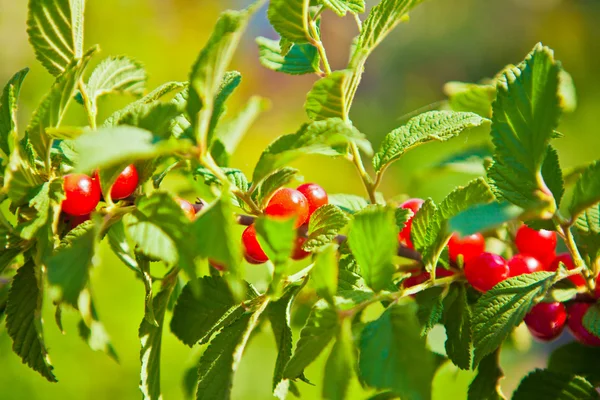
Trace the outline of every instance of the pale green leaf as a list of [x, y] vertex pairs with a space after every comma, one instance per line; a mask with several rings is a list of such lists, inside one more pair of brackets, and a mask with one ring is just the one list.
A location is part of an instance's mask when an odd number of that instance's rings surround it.
[[29, 68], [25, 68], [15, 74], [6, 84], [1, 94], [0, 101], [0, 149], [7, 157], [11, 155], [14, 144], [17, 139], [17, 101], [20, 93], [21, 87], [25, 77], [29, 71]]
[[385, 170], [390, 164], [398, 159], [407, 151], [418, 145], [431, 141], [445, 141], [455, 137], [468, 130], [482, 125], [487, 120], [477, 114], [465, 112], [443, 111], [431, 111], [419, 115], [411, 119], [404, 125], [389, 133], [384, 140], [379, 151], [375, 155], [373, 159], [373, 165], [377, 171]]
[[500, 352], [499, 349], [494, 352], [484, 357], [478, 367], [477, 374], [469, 386], [468, 395], [468, 400], [504, 400], [506, 399], [500, 388], [500, 380], [504, 377], [504, 373], [499, 365], [499, 358]]
[[580, 214], [575, 222], [577, 237], [577, 243], [580, 250], [592, 259], [600, 258], [600, 204], [599, 204], [589, 208]]
[[313, 267], [310, 275], [318, 296], [325, 299], [333, 305], [333, 296], [337, 293], [338, 277], [338, 270], [337, 249], [335, 245], [329, 244], [316, 254]]
[[139, 266], [135, 258], [132, 245], [129, 243], [122, 220], [112, 224], [107, 234], [108, 242], [111, 248], [115, 254], [126, 266], [139, 273], [140, 272]]
[[29, 216], [16, 227], [16, 229], [22, 238], [28, 240], [34, 239], [38, 231], [48, 222], [51, 215], [52, 208], [58, 208], [63, 197], [62, 190], [62, 185], [60, 181], [55, 181], [51, 182], [47, 182], [30, 191], [28, 194], [30, 196], [27, 207], [20, 210], [21, 216]]
[[72, 60], [81, 58], [83, 53], [83, 27], [85, 0], [30, 0], [28, 9], [27, 28], [29, 40], [33, 47], [36, 57], [49, 72], [55, 76], [62, 74]]
[[310, 119], [315, 121], [330, 118], [336, 118], [347, 119], [349, 110], [348, 97], [348, 93], [350, 81], [352, 74], [350, 70], [336, 71], [326, 77], [322, 78], [316, 82], [307, 96], [306, 102], [304, 107]]
[[570, 113], [575, 111], [577, 107], [577, 97], [575, 85], [572, 77], [568, 72], [563, 69], [561, 69], [559, 76], [559, 88], [560, 106], [563, 112]]
[[595, 161], [583, 171], [576, 184], [570, 206], [569, 205], [569, 210], [574, 219], [577, 216], [587, 208], [599, 202], [600, 202], [600, 161]]
[[80, 297], [79, 304], [79, 308], [82, 318], [78, 325], [79, 335], [88, 345], [93, 351], [102, 351], [117, 362], [119, 362], [118, 356], [112, 344], [109, 336], [104, 326], [100, 321], [93, 301], [89, 289], [84, 289]]
[[224, 74], [220, 85], [215, 96], [212, 116], [210, 121], [209, 130], [210, 136], [213, 133], [221, 118], [225, 113], [227, 108], [225, 104], [228, 99], [239, 85], [241, 81], [241, 73], [237, 71], [229, 71]]
[[591, 333], [597, 337], [600, 337], [600, 305], [596, 304], [590, 306], [583, 318], [583, 325], [587, 331]]
[[351, 382], [354, 375], [356, 361], [352, 330], [351, 320], [346, 319], [340, 330], [336, 341], [326, 362], [323, 380], [322, 398], [329, 400], [345, 400]]
[[[241, 170], [233, 168], [222, 168], [222, 171], [229, 181], [241, 190], [245, 192], [251, 187], [245, 175]], [[206, 185], [214, 185], [221, 186], [222, 182], [211, 172], [207, 168], [201, 167], [193, 171], [194, 177], [201, 177]]]
[[444, 92], [448, 97], [449, 105], [453, 111], [473, 112], [483, 117], [488, 118], [492, 118], [492, 104], [496, 96], [496, 89], [494, 85], [490, 84], [477, 84], [458, 82], [447, 82], [444, 87]]
[[592, 385], [582, 377], [549, 371], [549, 370], [536, 369], [522, 380], [519, 386], [514, 393], [512, 399], [515, 400], [569, 400], [573, 399], [584, 400], [595, 400], [600, 399], [600, 395]]
[[338, 15], [344, 17], [348, 11], [355, 14], [365, 12], [365, 0], [320, 0], [321, 3], [333, 11]]
[[332, 194], [327, 197], [329, 197], [329, 203], [335, 205], [339, 207], [343, 210], [350, 213], [354, 213], [366, 208], [370, 203], [363, 197], [351, 194]]
[[273, 0], [269, 2], [268, 15], [269, 21], [277, 33], [282, 37], [293, 43], [301, 44], [309, 41], [308, 29], [309, 7], [310, 0]]
[[444, 288], [440, 287], [434, 287], [423, 291], [419, 292], [414, 295], [415, 300], [418, 306], [417, 317], [421, 326], [421, 336], [426, 336], [436, 324], [441, 321], [444, 308], [442, 301], [444, 300], [443, 296]]
[[29, 163], [28, 155], [22, 150], [21, 146], [16, 146], [11, 155], [6, 169], [2, 191], [7, 194], [15, 205], [21, 205], [29, 202], [32, 193], [35, 188], [40, 186], [44, 183], [44, 179], [37, 172]]
[[311, 216], [309, 223], [307, 240], [303, 246], [304, 250], [311, 252], [333, 241], [337, 235], [348, 223], [351, 219], [339, 208], [331, 203], [318, 208]]
[[388, 286], [396, 269], [393, 260], [397, 250], [397, 240], [398, 230], [395, 221], [393, 209], [373, 206], [354, 215], [348, 236], [348, 244], [361, 270], [363, 278], [369, 287], [376, 291], [380, 291]]
[[281, 52], [279, 42], [263, 37], [259, 37], [256, 39], [259, 49], [259, 60], [264, 67], [272, 70], [292, 75], [300, 75], [320, 72], [320, 59], [316, 48], [310, 44], [294, 44], [288, 52], [284, 56]]

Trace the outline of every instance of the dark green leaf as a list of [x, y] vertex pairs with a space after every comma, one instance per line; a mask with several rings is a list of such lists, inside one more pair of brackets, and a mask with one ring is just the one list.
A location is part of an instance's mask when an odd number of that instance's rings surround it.
[[537, 369], [524, 378], [513, 395], [512, 400], [568, 400], [572, 399], [585, 400], [595, 400], [600, 399], [600, 395], [590, 383], [581, 377], [544, 370]]
[[310, 44], [294, 44], [286, 55], [281, 54], [280, 46], [277, 41], [261, 37], [257, 37], [256, 41], [259, 47], [259, 51], [260, 61], [263, 66], [274, 71], [295, 75], [314, 73], [320, 72], [320, 59], [316, 48]]
[[432, 199], [427, 199], [415, 215], [412, 221], [411, 230], [411, 240], [414, 246], [417, 251], [422, 251], [430, 244], [428, 238], [429, 232], [429, 228], [433, 221], [437, 212], [437, 207], [435, 203]]
[[548, 146], [546, 155], [541, 170], [544, 181], [554, 197], [557, 207], [560, 206], [561, 201], [564, 194], [564, 185], [563, 174], [560, 166], [558, 153], [552, 146]]
[[469, 386], [468, 396], [468, 400], [503, 400], [506, 398], [502, 393], [499, 382], [505, 376], [499, 365], [499, 355], [500, 351], [496, 349], [496, 351], [484, 357], [480, 363], [478, 368], [478, 372], [476, 376]]
[[342, 229], [347, 225], [350, 219], [347, 215], [336, 206], [332, 204], [328, 204], [318, 208], [311, 216], [308, 231], [308, 237], [303, 247], [307, 251], [313, 251], [320, 247], [332, 242], [340, 231]]
[[480, 204], [469, 208], [457, 214], [449, 220], [449, 231], [456, 232], [463, 236], [485, 231], [495, 228], [507, 222], [515, 219], [525, 211], [521, 208], [506, 202], [492, 202], [487, 204]]
[[33, 239], [40, 228], [50, 221], [52, 216], [57, 212], [64, 197], [63, 189], [61, 180], [55, 180], [45, 183], [29, 192], [30, 198], [27, 209], [21, 209], [21, 214], [29, 214], [28, 218], [17, 226], [17, 230], [22, 238], [29, 240]]
[[23, 81], [30, 69], [25, 68], [15, 74], [6, 84], [1, 94], [0, 101], [0, 149], [6, 157], [10, 156], [15, 143], [17, 139], [17, 102]]
[[443, 297], [444, 288], [440, 287], [435, 287], [420, 292], [415, 295], [415, 299], [418, 305], [417, 316], [421, 326], [421, 336], [426, 336], [437, 323], [441, 321], [444, 308], [442, 301]]
[[555, 372], [573, 375], [578, 375], [583, 377], [596, 386], [600, 383], [600, 371], [597, 367], [600, 356], [600, 348], [587, 346], [575, 341], [564, 345], [556, 349], [552, 352], [548, 361], [548, 369]]
[[4, 222], [2, 217], [0, 215], [0, 248], [4, 250], [0, 255], [0, 275], [11, 262], [14, 258], [24, 250], [25, 241], [21, 239], [11, 226]]
[[600, 201], [600, 161], [596, 161], [583, 171], [583, 172], [577, 182], [574, 191], [569, 210], [571, 214], [574, 218], [589, 207]]
[[472, 317], [470, 307], [467, 298], [467, 290], [465, 286], [461, 284], [454, 284], [450, 287], [450, 291], [444, 300], [444, 324], [446, 329], [447, 337], [445, 344], [446, 351], [448, 356], [456, 366], [462, 369], [469, 370], [471, 365], [471, 319]]
[[600, 337], [600, 304], [595, 304], [591, 306], [586, 312], [583, 318], [583, 325], [587, 331], [591, 333], [597, 337]]

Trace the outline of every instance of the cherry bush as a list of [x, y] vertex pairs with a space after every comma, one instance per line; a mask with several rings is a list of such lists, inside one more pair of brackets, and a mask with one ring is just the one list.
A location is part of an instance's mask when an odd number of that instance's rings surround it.
[[[523, 323], [537, 340], [552, 341], [567, 327], [575, 340], [552, 351], [547, 367], [524, 376], [513, 399], [599, 399], [598, 348], [600, 344], [600, 161], [563, 174], [553, 142], [564, 135], [557, 130], [560, 117], [577, 106], [572, 80], [549, 48], [538, 43], [520, 64], [506, 66], [494, 77], [478, 83], [451, 82], [444, 88], [448, 98], [437, 110], [420, 113], [387, 135], [377, 151], [350, 119], [350, 110], [369, 55], [421, 0], [382, 0], [366, 14], [364, 0], [270, 0], [267, 17], [281, 40], [256, 38], [263, 67], [291, 75], [315, 74], [319, 77], [305, 99], [306, 122], [294, 133], [280, 136], [263, 151], [250, 177], [237, 168], [231, 156], [250, 125], [265, 108], [266, 100], [253, 96], [238, 114], [225, 117], [226, 102], [241, 80], [240, 73], [227, 69], [251, 16], [264, 5], [262, 0], [242, 11], [224, 11], [192, 68], [187, 82], [169, 82], [147, 93], [143, 65], [127, 57], [107, 57], [91, 71], [86, 68], [99, 47], [84, 48], [84, 0], [29, 0], [28, 34], [37, 58], [56, 79], [24, 129], [17, 129], [16, 114], [19, 92], [29, 70], [20, 70], [6, 85], [0, 98], [1, 203], [0, 224], [0, 314], [17, 355], [48, 381], [57, 381], [47, 351], [40, 312], [44, 300], [56, 306], [56, 322], [61, 329], [61, 309], [72, 308], [80, 314], [79, 336], [93, 348], [117, 356], [95, 307], [89, 279], [102, 240], [145, 285], [145, 313], [140, 325], [140, 388], [144, 399], [160, 399], [161, 340], [165, 326], [187, 346], [206, 345], [196, 367], [186, 374], [186, 393], [199, 399], [229, 399], [233, 378], [254, 329], [265, 322], [272, 330], [277, 354], [271, 390], [277, 398], [302, 394], [305, 368], [326, 350], [322, 396], [327, 399], [344, 399], [354, 378], [377, 398], [429, 399], [435, 370], [448, 360], [460, 369], [477, 371], [465, 399], [501, 399], [499, 355], [503, 343], [514, 340], [515, 329]], [[389, 166], [414, 147], [433, 141], [447, 141], [474, 129], [489, 131], [490, 149], [471, 149], [447, 156], [446, 167], [468, 162], [479, 166], [484, 175], [454, 190], [438, 203], [430, 199], [386, 198], [377, 190]], [[354, 163], [367, 195], [328, 194], [317, 182], [298, 185], [299, 171], [288, 164], [309, 153]], [[332, 71], [320, 35], [321, 16], [324, 11], [354, 16], [360, 34], [353, 41], [346, 69]], [[164, 177], [176, 173], [190, 180], [201, 198], [186, 200], [160, 188]], [[138, 98], [99, 123], [98, 98], [114, 94], [129, 94]], [[312, 308], [294, 345], [290, 322], [298, 303]], [[434, 353], [427, 344], [427, 336], [438, 323], [446, 329], [445, 351]], [[61, 122], [68, 107], [79, 108], [89, 119], [86, 127], [65, 126]], [[245, 270], [267, 262], [269, 281], [248, 283]]]

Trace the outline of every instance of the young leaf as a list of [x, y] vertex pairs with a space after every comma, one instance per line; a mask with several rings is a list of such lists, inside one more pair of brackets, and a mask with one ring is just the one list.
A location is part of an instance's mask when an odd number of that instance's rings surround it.
[[95, 245], [96, 233], [92, 222], [87, 222], [80, 225], [74, 229], [62, 240], [60, 245], [54, 253], [47, 261], [47, 273], [51, 296], [55, 302], [64, 302], [76, 308], [78, 307], [78, 300], [81, 293], [87, 284], [89, 279], [89, 270], [92, 265], [92, 261], [95, 251]]
[[388, 286], [396, 269], [393, 262], [393, 258], [397, 251], [397, 240], [398, 230], [395, 223], [393, 209], [373, 206], [354, 215], [348, 236], [348, 244], [361, 270], [366, 283], [375, 291], [380, 291]]
[[334, 302], [333, 297], [337, 292], [338, 278], [338, 270], [337, 251], [336, 246], [329, 244], [322, 249], [316, 256], [314, 261], [314, 265], [311, 271], [311, 277], [318, 296], [324, 298], [331, 304]]
[[83, 29], [85, 0], [29, 0], [27, 24], [27, 32], [29, 36], [29, 40], [33, 47], [36, 57], [52, 75], [59, 76], [65, 71], [72, 60], [81, 58], [83, 53]]
[[478, 372], [475, 378], [469, 386], [468, 396], [468, 400], [505, 400], [505, 397], [502, 393], [499, 382], [505, 376], [499, 365], [499, 349], [494, 352], [484, 357], [480, 363], [478, 368]]
[[348, 95], [349, 86], [352, 75], [351, 71], [347, 70], [336, 71], [329, 75], [317, 81], [307, 96], [305, 105], [305, 109], [309, 118], [314, 121], [323, 120], [330, 118], [338, 118], [346, 120], [349, 112]]
[[0, 149], [6, 157], [10, 156], [15, 143], [17, 139], [17, 102], [20, 92], [21, 87], [25, 77], [30, 69], [25, 68], [14, 75], [6, 84], [1, 94], [0, 101]]
[[368, 323], [362, 331], [360, 342], [360, 350], [359, 367], [361, 379], [369, 386], [379, 389], [389, 389], [402, 398], [411, 399], [426, 399], [431, 397], [431, 383], [435, 371], [433, 354], [427, 350], [425, 340], [419, 335], [420, 327], [416, 315], [416, 305], [412, 303], [391, 305], [376, 321]]
[[286, 55], [282, 54], [279, 42], [259, 36], [256, 40], [259, 48], [259, 59], [261, 64], [266, 68], [276, 71], [292, 75], [298, 75], [314, 73], [320, 73], [320, 59], [316, 48], [310, 44], [294, 44]]
[[578, 399], [595, 400], [600, 399], [600, 395], [590, 383], [582, 377], [554, 372], [547, 370], [537, 369], [524, 378], [513, 395], [512, 400], [561, 400]]
[[286, 167], [275, 171], [258, 182], [255, 183], [255, 188], [252, 192], [251, 196], [255, 200], [257, 204], [265, 206], [273, 193], [280, 188], [291, 183], [295, 179], [297, 179], [298, 170], [294, 168]]
[[345, 400], [350, 383], [354, 375], [356, 361], [353, 340], [351, 320], [346, 319], [343, 324], [340, 330], [336, 341], [326, 362], [323, 381], [322, 398], [329, 400]]
[[348, 194], [330, 194], [329, 197], [329, 203], [336, 206], [349, 213], [354, 213], [359, 211], [367, 207], [370, 203], [364, 198], [356, 195]]
[[569, 209], [569, 210], [574, 219], [587, 208], [599, 202], [600, 202], [600, 161], [596, 161], [584, 170], [576, 184]]
[[298, 44], [308, 43], [309, 39], [308, 29], [309, 7], [310, 0], [272, 0], [269, 5], [268, 12], [268, 18], [270, 23], [278, 34], [290, 42]]
[[283, 378], [294, 379], [301, 377], [305, 368], [314, 361], [336, 335], [339, 329], [339, 321], [337, 313], [327, 302], [321, 300], [313, 307], [304, 327], [302, 329], [294, 354], [288, 363], [285, 370]]
[[508, 279], [498, 284], [492, 289], [481, 296], [473, 308], [472, 330], [475, 352], [474, 365], [478, 365], [483, 358], [497, 349], [514, 328], [521, 323], [525, 316], [537, 302], [543, 298], [556, 279], [556, 274], [549, 272], [537, 272], [535, 273], [522, 275]]
[[250, 336], [268, 302], [263, 300], [255, 312], [247, 312], [234, 322], [223, 328], [219, 334], [215, 337], [201, 357], [198, 368], [198, 384], [196, 396], [196, 400], [226, 399], [230, 398], [234, 375], [238, 367], [244, 350]]
[[261, 155], [253, 173], [253, 181], [258, 182], [270, 173], [288, 164], [302, 155], [313, 154], [318, 154], [332, 156], [338, 156], [346, 153], [346, 146], [351, 140], [363, 137], [356, 129], [337, 117], [304, 125], [295, 133], [282, 136], [277, 139], [268, 146]]
[[550, 371], [572, 375], [578, 375], [583, 377], [596, 386], [600, 383], [600, 371], [597, 367], [597, 362], [600, 357], [600, 348], [594, 347], [586, 346], [576, 341], [563, 345], [552, 352], [548, 361], [548, 368]]
[[340, 230], [344, 228], [351, 219], [339, 208], [332, 204], [327, 204], [317, 209], [311, 216], [308, 229], [308, 236], [307, 240], [303, 246], [304, 250], [311, 252], [333, 241], [336, 237]]
[[494, 106], [491, 135], [495, 146], [494, 163], [488, 171], [488, 177], [497, 196], [525, 209], [540, 210], [541, 215], [555, 213], [556, 203], [549, 193], [541, 173], [541, 168], [545, 158], [548, 144], [558, 123], [561, 112], [559, 104], [558, 90], [560, 66], [554, 59], [552, 51], [539, 43], [518, 67], [508, 67], [497, 82], [497, 96]]
[[356, 14], [365, 12], [365, 0], [320, 0], [322, 4], [333, 11], [338, 15], [342, 17], [346, 15], [347, 11]]
[[[173, 311], [173, 317], [170, 324], [171, 332], [184, 343], [191, 347], [197, 343], [203, 344], [208, 342], [213, 334], [241, 317], [245, 311], [244, 305], [237, 302], [230, 290], [225, 279], [218, 277], [205, 276], [187, 284], [180, 295]], [[246, 299], [251, 300], [256, 298], [257, 294], [251, 286], [247, 284]], [[198, 287], [199, 294], [194, 290], [194, 286]]]
[[449, 220], [449, 231], [456, 232], [462, 236], [469, 235], [489, 230], [498, 227], [507, 222], [515, 219], [525, 211], [523, 209], [508, 202], [493, 202], [486, 204], [480, 204], [469, 208], [457, 214]]
[[13, 280], [8, 296], [8, 302], [6, 308], [6, 325], [8, 334], [13, 341], [13, 351], [20, 356], [23, 362], [46, 378], [51, 382], [57, 382], [52, 369], [43, 338], [41, 311], [43, 296], [43, 286], [40, 269], [30, 260], [19, 269]]
[[384, 140], [379, 151], [375, 155], [373, 159], [373, 164], [377, 172], [385, 170], [390, 164], [398, 159], [407, 151], [418, 145], [434, 140], [441, 141], [445, 141], [455, 137], [467, 130], [480, 126], [488, 120], [474, 113], [447, 111], [431, 111], [419, 115], [411, 119], [404, 125], [389, 133]]
[[446, 351], [448, 356], [456, 366], [462, 369], [469, 370], [471, 365], [471, 311], [467, 299], [467, 291], [465, 286], [461, 284], [454, 284], [450, 287], [450, 291], [444, 300], [444, 324], [446, 329], [447, 337], [445, 344]]
[[266, 311], [274, 334], [278, 353], [273, 376], [273, 390], [276, 394], [283, 386], [285, 394], [287, 394], [285, 386], [291, 383], [284, 379], [284, 371], [286, 366], [292, 355], [292, 331], [290, 325], [291, 308], [294, 300], [297, 294], [302, 288], [304, 284], [292, 284], [286, 291], [280, 299], [269, 304]]
[[230, 71], [224, 73], [220, 86], [215, 96], [214, 103], [214, 109], [210, 120], [209, 131], [211, 135], [214, 131], [221, 118], [226, 111], [226, 107], [225, 104], [227, 100], [239, 85], [241, 81], [241, 74], [237, 71]]
[[449, 105], [453, 111], [473, 112], [485, 118], [492, 118], [492, 104], [496, 96], [496, 89], [494, 85], [490, 84], [477, 84], [458, 82], [448, 82], [444, 87], [444, 92], [448, 97]]
[[158, 326], [151, 325], [144, 317], [139, 328], [139, 336], [142, 347], [140, 352], [141, 370], [141, 378], [139, 386], [145, 400], [157, 400], [162, 399], [160, 384], [160, 366], [161, 356], [162, 334], [165, 314], [169, 300], [175, 281], [167, 282], [161, 291], [157, 294], [153, 300], [153, 305], [154, 313]]
[[112, 56], [102, 61], [94, 70], [91, 75], [86, 86], [86, 90], [91, 102], [93, 111], [97, 109], [97, 101], [99, 97], [112, 93], [129, 94], [136, 96], [142, 95], [144, 91], [147, 78], [146, 72], [142, 64], [125, 56]]
[[442, 318], [442, 314], [444, 307], [442, 302], [443, 298], [444, 288], [440, 287], [434, 287], [420, 292], [415, 295], [415, 300], [418, 305], [417, 316], [421, 326], [421, 336], [426, 336]]

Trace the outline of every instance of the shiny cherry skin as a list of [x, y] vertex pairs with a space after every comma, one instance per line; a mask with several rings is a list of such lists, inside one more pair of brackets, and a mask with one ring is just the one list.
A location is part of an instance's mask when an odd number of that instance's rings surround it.
[[409, 248], [414, 249], [414, 246], [411, 239], [411, 235], [412, 221], [415, 215], [421, 207], [425, 200], [418, 198], [413, 198], [406, 201], [399, 206], [400, 208], [409, 209], [413, 212], [413, 214], [406, 223], [403, 229], [399, 232], [398, 237], [399, 241], [405, 243]]
[[531, 334], [536, 338], [542, 341], [551, 341], [557, 338], [562, 332], [565, 326], [567, 319], [567, 312], [566, 308], [562, 303], [556, 302], [549, 303], [540, 303], [534, 306], [528, 314], [526, 315], [524, 320]]
[[196, 216], [196, 212], [194, 207], [191, 203], [186, 200], [179, 198], [175, 199], [186, 216], [190, 221], [194, 220]]
[[595, 336], [584, 327], [583, 322], [584, 315], [593, 304], [589, 303], [578, 302], [571, 304], [568, 308], [568, 316], [567, 325], [572, 335], [580, 342], [589, 346], [600, 346], [600, 337]]
[[[558, 268], [561, 262], [565, 265], [568, 270], [575, 269], [575, 265], [571, 256], [569, 253], [561, 253], [556, 256], [550, 265], [548, 269], [550, 271], [556, 271]], [[578, 287], [584, 287], [586, 284], [584, 276], [578, 275], [573, 275], [567, 278], [572, 282]]]
[[509, 277], [509, 268], [505, 259], [499, 255], [486, 252], [470, 260], [465, 264], [464, 271], [467, 281], [477, 290], [481, 292], [486, 292], [496, 285]]
[[309, 203], [305, 196], [297, 190], [288, 188], [281, 188], [275, 192], [269, 201], [264, 211], [268, 216], [287, 219], [295, 217], [295, 228], [297, 228], [304, 224], [308, 220], [309, 214]]
[[315, 210], [324, 205], [328, 204], [328, 196], [326, 192], [320, 185], [313, 183], [307, 183], [299, 186], [296, 190], [303, 194], [308, 201], [309, 209], [309, 217], [313, 214]]
[[124, 169], [118, 177], [113, 185], [111, 189], [111, 199], [116, 200], [123, 199], [128, 197], [134, 192], [137, 187], [139, 182], [139, 178], [137, 170], [133, 164], [131, 164]]
[[528, 274], [536, 272], [544, 271], [544, 265], [537, 259], [535, 257], [523, 254], [515, 254], [508, 262], [510, 273], [510, 277], [518, 276], [524, 274]]
[[461, 237], [455, 232], [451, 237], [448, 243], [449, 258], [453, 262], [457, 262], [458, 256], [462, 254], [464, 262], [474, 258], [481, 254], [485, 251], [485, 239], [482, 234], [478, 233]]
[[291, 258], [294, 260], [301, 260], [307, 258], [311, 253], [304, 250], [303, 251], [302, 247], [307, 240], [308, 239], [302, 236], [298, 236], [295, 241], [294, 246], [294, 250], [293, 250]]
[[263, 250], [260, 245], [258, 241], [256, 236], [256, 232], [254, 223], [246, 228], [242, 234], [242, 242], [247, 260], [250, 259], [249, 263], [263, 263], [268, 261], [268, 257]]
[[517, 231], [515, 239], [515, 243], [520, 253], [531, 255], [541, 260], [545, 259], [550, 254], [554, 252], [557, 244], [556, 232], [545, 230], [535, 230], [523, 224]]
[[64, 177], [63, 187], [65, 194], [65, 198], [62, 203], [62, 211], [73, 216], [80, 216], [88, 214], [94, 211], [100, 200], [101, 194], [99, 182], [84, 174], [69, 174]]

